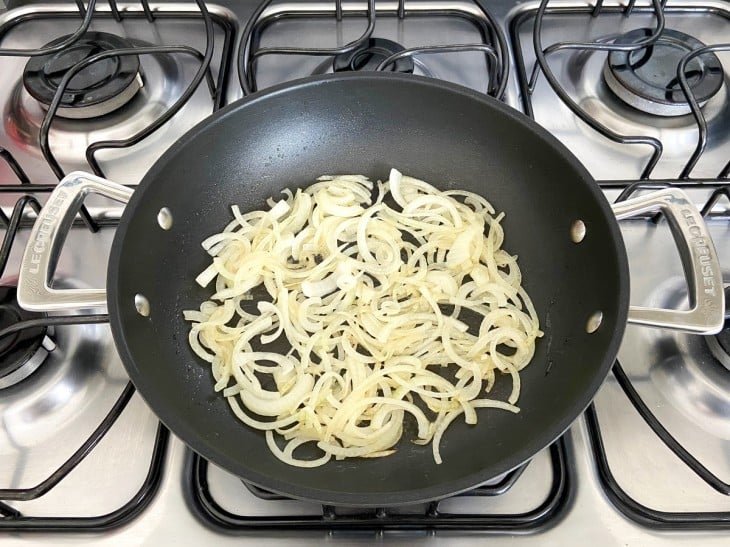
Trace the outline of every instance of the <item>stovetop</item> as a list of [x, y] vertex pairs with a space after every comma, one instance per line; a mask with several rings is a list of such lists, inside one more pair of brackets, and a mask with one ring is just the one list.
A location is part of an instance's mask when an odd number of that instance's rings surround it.
[[[100, 310], [77, 310], [53, 319], [47, 360], [23, 382], [0, 391], [0, 525], [3, 540], [10, 545], [80, 541], [107, 544], [295, 544], [394, 542], [401, 544], [471, 545], [474, 541], [548, 545], [725, 545], [730, 524], [730, 371], [713, 356], [712, 343], [700, 337], [629, 325], [614, 369], [585, 415], [554, 445], [538, 454], [529, 464], [466, 495], [419, 507], [359, 511], [277, 499], [202, 461], [163, 428], [128, 382]], [[493, 1], [479, 4], [470, 1], [408, 2], [378, 2], [373, 35], [406, 47], [396, 63], [412, 62], [413, 71], [489, 92], [534, 118], [571, 148], [603, 187], [610, 201], [668, 183], [681, 185], [705, 213], [726, 277], [730, 283], [730, 187], [727, 178], [730, 58], [726, 48], [714, 52], [723, 66], [725, 85], [705, 104], [699, 123], [692, 114], [663, 118], [638, 112], [613, 95], [602, 76], [606, 52], [574, 47], [576, 42], [603, 42], [615, 34], [658, 25], [652, 2], [637, 2], [629, 16], [626, 4], [596, 3], [550, 1], [543, 15], [538, 2]], [[53, 119], [45, 152], [41, 145], [45, 110], [25, 92], [21, 78], [28, 57], [0, 55], [0, 98], [4, 125], [0, 133], [0, 207], [4, 229], [0, 260], [0, 276], [6, 285], [16, 274], [34, 212], [63, 172], [95, 167], [99, 174], [134, 186], [162, 151], [200, 119], [251, 91], [307, 74], [332, 71], [331, 57], [319, 51], [359, 41], [369, 24], [367, 2], [343, 2], [340, 22], [336, 2], [276, 2], [265, 8], [255, 1], [207, 3], [212, 31], [207, 34], [196, 3], [98, 3], [90, 29], [122, 35], [139, 47], [164, 45], [168, 50], [139, 55], [143, 85], [127, 105], [96, 120]], [[640, 218], [620, 222], [631, 265], [631, 301], [633, 305], [686, 306], [686, 287], [679, 258], [663, 220]], [[119, 207], [103, 200], [89, 201], [87, 218], [73, 226], [59, 261], [55, 282], [68, 287], [102, 286]], [[34, 48], [75, 31], [81, 21], [76, 4], [29, 4], [0, 14], [0, 48]], [[669, 2], [664, 12], [665, 26], [695, 36], [709, 46], [730, 37], [730, 3], [715, 1]], [[172, 119], [131, 147], [107, 142], [87, 158], [91, 142], [132, 140], [185, 95]], [[536, 57], [532, 39], [538, 26], [542, 48], [548, 48], [531, 90]], [[192, 86], [211, 37], [210, 77]], [[341, 58], [339, 63], [378, 63], [400, 48], [374, 58]], [[708, 144], [692, 162], [702, 124]], [[180, 43], [200, 51], [200, 55], [170, 50]], [[309, 48], [307, 56], [290, 48]]]

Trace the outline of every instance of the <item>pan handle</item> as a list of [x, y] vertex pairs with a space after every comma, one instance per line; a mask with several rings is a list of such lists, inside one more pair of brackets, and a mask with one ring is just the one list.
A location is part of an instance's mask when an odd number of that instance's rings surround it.
[[51, 194], [40, 212], [31, 232], [22, 260], [18, 282], [17, 298], [21, 307], [30, 311], [54, 311], [106, 306], [106, 291], [102, 289], [51, 289], [50, 282], [55, 270], [61, 249], [72, 223], [86, 196], [90, 193], [96, 193], [118, 201], [126, 203], [131, 197], [133, 190], [124, 186], [84, 172], [73, 172], [63, 178]]
[[629, 310], [628, 322], [646, 326], [664, 328], [700, 334], [713, 334], [722, 330], [724, 321], [725, 299], [721, 269], [714, 244], [701, 214], [683, 190], [675, 188], [669, 188], [613, 204], [613, 212], [619, 220], [646, 213], [661, 212], [667, 220], [679, 252], [685, 275], [688, 280], [690, 309], [686, 311], [632, 306]]

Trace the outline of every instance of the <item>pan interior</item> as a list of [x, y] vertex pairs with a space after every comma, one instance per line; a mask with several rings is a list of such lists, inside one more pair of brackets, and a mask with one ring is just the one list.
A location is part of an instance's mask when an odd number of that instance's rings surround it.
[[[625, 253], [614, 218], [593, 180], [568, 151], [539, 127], [503, 104], [459, 87], [411, 76], [358, 74], [314, 78], [233, 104], [193, 130], [159, 159], [131, 200], [115, 239], [108, 278], [109, 302], [115, 340], [132, 380], [155, 412], [184, 441], [214, 463], [266, 489], [333, 504], [370, 506], [402, 504], [438, 498], [466, 490], [522, 463], [551, 442], [582, 412], [606, 375], [620, 342], [626, 318], [628, 283]], [[210, 368], [190, 351], [181, 310], [197, 308], [211, 293], [193, 282], [210, 260], [199, 244], [207, 236], [219, 231], [231, 219], [230, 206], [237, 203], [243, 211], [259, 208], [285, 188], [304, 187], [321, 174], [358, 173], [374, 179], [386, 179], [391, 166], [444, 189], [459, 188], [482, 194], [505, 214], [505, 249], [518, 256], [525, 287], [534, 302], [545, 334], [530, 365], [522, 373], [521, 413], [517, 414], [482, 409], [477, 426], [454, 423], [442, 440], [443, 465], [435, 465], [429, 448], [402, 441], [396, 454], [378, 459], [349, 459], [313, 469], [295, 469], [277, 460], [267, 449], [263, 435], [238, 422], [221, 395], [214, 393]], [[579, 244], [571, 240], [571, 229], [577, 219], [585, 224], [585, 236]], [[603, 319], [596, 333], [586, 333], [587, 321], [598, 310]], [[149, 303], [148, 317], [138, 314], [134, 296], [143, 295]], [[168, 229], [161, 229], [157, 216], [164, 207], [174, 220]]]

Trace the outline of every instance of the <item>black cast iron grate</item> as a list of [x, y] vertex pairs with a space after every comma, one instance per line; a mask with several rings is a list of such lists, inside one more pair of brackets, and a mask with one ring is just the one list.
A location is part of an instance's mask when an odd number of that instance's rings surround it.
[[[592, 6], [581, 7], [551, 6], [549, 0], [541, 0], [539, 7], [535, 10], [526, 11], [513, 19], [510, 26], [517, 70], [517, 77], [522, 91], [521, 96], [524, 112], [534, 118], [531, 97], [540, 74], [544, 76], [559, 99], [582, 121], [595, 131], [613, 142], [625, 145], [643, 145], [651, 147], [652, 151], [640, 176], [642, 180], [649, 180], [663, 153], [663, 145], [661, 140], [653, 136], [620, 134], [603, 124], [571, 98], [558, 77], [552, 70], [548, 61], [549, 56], [560, 51], [598, 51], [606, 53], [637, 50], [655, 43], [663, 34], [665, 26], [665, 14], [691, 14], [699, 11], [728, 16], [710, 7], [666, 7], [666, 0], [651, 0], [651, 6], [636, 7], [636, 0], [629, 0], [624, 6], [604, 6], [603, 0], [596, 0]], [[545, 16], [556, 14], [597, 17], [603, 14], [622, 14], [628, 18], [634, 13], [653, 14], [656, 22], [652, 34], [643, 40], [629, 45], [623, 45], [610, 41], [600, 40], [584, 42], [558, 42], [545, 46], [542, 41], [542, 29]], [[676, 68], [677, 79], [698, 129], [698, 139], [694, 150], [678, 177], [673, 182], [694, 181], [703, 182], [692, 177], [691, 173], [704, 153], [708, 142], [708, 126], [703, 112], [688, 80], [688, 64], [699, 56], [730, 51], [730, 43], [720, 43], [697, 49], [686, 54]], [[534, 19], [533, 45], [537, 61], [529, 74], [521, 54], [522, 48], [518, 28], [529, 19]], [[730, 161], [717, 173], [717, 179], [728, 179], [730, 175]], [[604, 186], [626, 186], [626, 181], [598, 181]]]
[[[233, 513], [223, 508], [216, 500], [208, 485], [208, 462], [196, 454], [189, 452], [186, 472], [186, 484], [189, 504], [196, 515], [207, 525], [222, 531], [242, 533], [260, 531], [320, 530], [335, 533], [342, 531], [353, 532], [373, 532], [379, 535], [384, 533], [405, 531], [434, 533], [440, 530], [497, 533], [536, 532], [558, 523], [572, 500], [573, 480], [570, 469], [566, 435], [555, 442], [549, 449], [551, 466], [552, 482], [547, 496], [537, 507], [524, 513], [504, 514], [470, 514], [441, 511], [439, 501], [429, 502], [422, 513], [408, 514], [395, 513], [385, 507], [367, 510], [341, 512], [335, 507], [323, 504], [320, 515], [248, 515]], [[505, 494], [519, 479], [522, 472], [529, 463], [506, 476], [497, 484], [478, 488], [461, 496], [482, 496], [486, 497]], [[264, 496], [265, 501], [283, 499], [275, 495]], [[252, 492], [261, 498], [261, 490], [253, 487]]]
[[[374, 70], [390, 70], [407, 60], [412, 71], [413, 60], [420, 56], [438, 53], [453, 53], [475, 51], [484, 53], [489, 80], [486, 93], [502, 99], [508, 82], [509, 66], [507, 42], [501, 29], [487, 9], [479, 2], [474, 2], [474, 8], [479, 11], [479, 16], [466, 9], [434, 7], [398, 0], [397, 7], [388, 9], [376, 7], [375, 0], [367, 0], [366, 8], [353, 9], [343, 5], [342, 0], [335, 0], [331, 7], [323, 8], [320, 4], [306, 9], [299, 8], [291, 10], [281, 9], [266, 13], [274, 0], [263, 0], [249, 19], [243, 31], [237, 55], [239, 81], [245, 96], [258, 90], [256, 70], [257, 61], [265, 56], [274, 55], [332, 57], [335, 63], [351, 54], [362, 52], [373, 39], [377, 18], [397, 18], [402, 21], [412, 15], [427, 17], [457, 17], [471, 22], [480, 32], [481, 43], [431, 45], [392, 51], [376, 66]], [[302, 17], [319, 18], [330, 18], [339, 21], [348, 17], [358, 17], [367, 19], [367, 26], [360, 37], [342, 46], [330, 48], [278, 47], [260, 47], [262, 32], [275, 21]]]

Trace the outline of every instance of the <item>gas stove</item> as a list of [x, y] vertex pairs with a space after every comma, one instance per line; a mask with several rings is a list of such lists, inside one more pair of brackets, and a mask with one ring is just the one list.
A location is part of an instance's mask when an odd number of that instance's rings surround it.
[[[143, 2], [10, 3], [0, 14], [0, 103], [3, 113], [0, 134], [0, 464], [0, 534], [9, 546], [84, 540], [102, 544], [308, 544], [385, 541], [401, 544], [469, 545], [476, 541], [523, 545], [726, 545], [730, 522], [730, 330], [707, 338], [629, 325], [615, 365], [592, 405], [564, 436], [525, 465], [464, 495], [419, 506], [358, 510], [288, 500], [245, 483], [195, 455], [161, 425], [131, 385], [113, 345], [106, 316], [97, 309], [34, 315], [18, 308], [14, 288], [20, 260], [36, 213], [62, 175], [80, 168], [134, 187], [158, 156], [190, 128], [223, 105], [272, 85], [311, 75], [346, 70], [394, 70], [448, 80], [490, 94], [536, 120], [574, 151], [612, 202], [671, 184], [684, 188], [701, 209], [714, 238], [726, 282], [730, 285], [730, 2], [707, 0], [487, 2], [458, 1], [350, 2]], [[640, 306], [687, 308], [687, 287], [678, 253], [663, 219], [648, 216], [620, 221], [631, 265], [631, 304]], [[70, 230], [55, 273], [56, 287], [103, 287], [108, 252], [122, 208], [116, 203], [92, 196]]]

